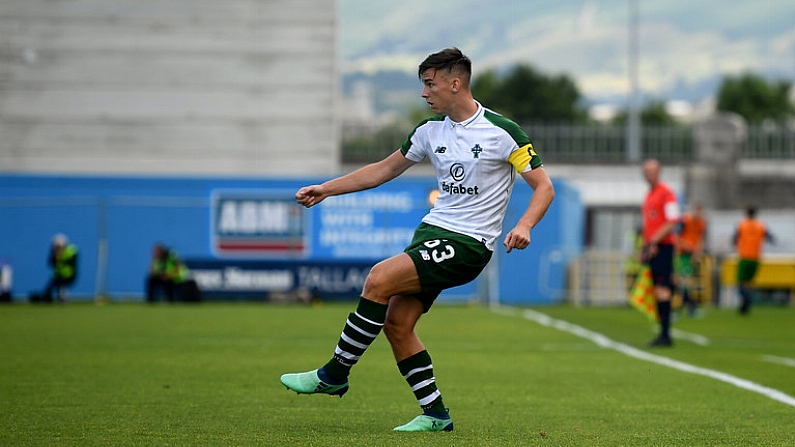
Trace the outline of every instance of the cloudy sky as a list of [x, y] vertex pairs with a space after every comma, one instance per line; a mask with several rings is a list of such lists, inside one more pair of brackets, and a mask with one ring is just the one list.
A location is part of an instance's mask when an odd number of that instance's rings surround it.
[[[624, 97], [629, 89], [627, 69], [629, 6], [630, 0], [381, 0], [340, 0], [340, 53], [343, 73], [367, 72], [394, 69], [415, 73], [417, 65], [426, 55], [447, 46], [457, 46], [472, 58], [476, 71], [488, 68], [509, 68], [517, 63], [528, 63], [550, 74], [566, 73], [573, 78], [584, 95], [592, 99]], [[699, 86], [714, 86], [722, 76], [750, 71], [775, 79], [795, 80], [795, 0], [637, 0], [639, 21], [640, 87], [646, 97], [698, 100], [670, 96], [699, 94]]]

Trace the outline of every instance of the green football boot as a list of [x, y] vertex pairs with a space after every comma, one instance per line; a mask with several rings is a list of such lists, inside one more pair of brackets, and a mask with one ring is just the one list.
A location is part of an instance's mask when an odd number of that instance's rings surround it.
[[429, 431], [453, 431], [454, 426], [452, 420], [447, 414], [446, 417], [436, 417], [440, 415], [433, 416], [429, 414], [423, 414], [418, 416], [408, 423], [394, 428], [394, 431], [408, 432]]
[[288, 389], [292, 390], [299, 394], [322, 394], [337, 395], [341, 397], [348, 391], [349, 387], [347, 381], [341, 384], [331, 384], [323, 382], [318, 376], [318, 370], [309, 371], [309, 372], [290, 374], [285, 374], [281, 376], [281, 383], [285, 385]]

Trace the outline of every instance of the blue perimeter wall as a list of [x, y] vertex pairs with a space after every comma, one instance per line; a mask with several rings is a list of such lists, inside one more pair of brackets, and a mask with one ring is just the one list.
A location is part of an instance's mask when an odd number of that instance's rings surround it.
[[[308, 211], [294, 204], [294, 191], [305, 185], [323, 182], [327, 178], [245, 178], [121, 177], [25, 175], [4, 174], [0, 176], [0, 263], [13, 267], [13, 291], [15, 302], [43, 289], [50, 275], [46, 259], [52, 235], [64, 232], [80, 249], [78, 280], [68, 293], [71, 300], [91, 300], [98, 291], [113, 299], [141, 299], [153, 243], [165, 242], [184, 258], [220, 264], [253, 261], [281, 262], [374, 262], [402, 251], [412, 232], [429, 208], [428, 196], [437, 186], [434, 178], [402, 177], [372, 190], [326, 200]], [[583, 250], [584, 209], [577, 191], [561, 179], [553, 179], [557, 197], [543, 221], [533, 230], [530, 248], [506, 254], [500, 239], [488, 272], [471, 284], [447, 291], [440, 300], [472, 300], [490, 292], [506, 304], [542, 304], [563, 300], [566, 296], [568, 263]], [[240, 228], [221, 223], [223, 203], [230, 200], [239, 204], [251, 199], [287, 208], [290, 230], [278, 223], [266, 223], [264, 228], [252, 229], [232, 218]], [[506, 215], [503, 234], [512, 227], [525, 210], [533, 191], [519, 178]], [[229, 242], [254, 245], [256, 249], [228, 250]]]

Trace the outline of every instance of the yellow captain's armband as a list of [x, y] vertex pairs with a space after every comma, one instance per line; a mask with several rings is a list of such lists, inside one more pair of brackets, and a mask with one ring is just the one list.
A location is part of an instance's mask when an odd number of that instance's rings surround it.
[[537, 155], [533, 148], [532, 144], [528, 144], [511, 153], [511, 154], [508, 158], [508, 160], [515, 168], [518, 173], [523, 173], [534, 157], [537, 157]]

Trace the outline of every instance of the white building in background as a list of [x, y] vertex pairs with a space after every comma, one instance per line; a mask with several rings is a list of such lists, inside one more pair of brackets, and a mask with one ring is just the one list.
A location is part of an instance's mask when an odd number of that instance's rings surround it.
[[343, 123], [364, 123], [371, 122], [377, 116], [374, 107], [374, 96], [373, 87], [371, 83], [363, 81], [359, 81], [352, 86], [350, 94], [342, 96], [341, 100], [340, 113]]
[[32, 172], [109, 174], [266, 175], [278, 176], [332, 174], [339, 170], [338, 76], [337, 61], [337, 0], [214, 1], [210, 0], [139, 2], [133, 0], [46, 2], [22, 0], [3, 0], [0, 15], [0, 172]]

